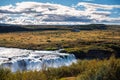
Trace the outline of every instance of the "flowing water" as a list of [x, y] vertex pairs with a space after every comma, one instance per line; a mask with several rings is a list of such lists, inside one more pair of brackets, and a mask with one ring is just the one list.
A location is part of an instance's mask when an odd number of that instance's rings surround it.
[[38, 70], [45, 69], [49, 67], [55, 67], [55, 68], [63, 66], [68, 66], [72, 64], [74, 62], [76, 62], [76, 59], [74, 55], [72, 54], [60, 53], [60, 51], [59, 50], [53, 51], [46, 51], [32, 50], [20, 49], [14, 48], [10, 48], [0, 47], [0, 64], [3, 68], [7, 68], [11, 69], [12, 72], [15, 72], [19, 70], [21, 71], [28, 70]]

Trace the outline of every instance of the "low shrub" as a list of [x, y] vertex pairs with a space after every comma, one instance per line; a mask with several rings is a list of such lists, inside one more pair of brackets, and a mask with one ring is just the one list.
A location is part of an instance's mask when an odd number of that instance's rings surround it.
[[115, 57], [111, 57], [109, 60], [105, 59], [106, 60], [96, 60], [98, 59], [90, 60], [78, 60], [77, 63], [74, 63], [70, 66], [65, 66], [58, 68], [50, 68], [46, 70], [36, 71], [28, 71], [20, 72], [20, 71], [13, 73], [9, 71], [11, 70], [5, 69], [0, 69], [0, 80], [59, 80], [64, 78], [65, 79], [66, 77], [70, 78], [68, 77], [73, 77], [75, 78], [76, 76], [76, 80], [120, 80], [120, 59], [116, 59]]

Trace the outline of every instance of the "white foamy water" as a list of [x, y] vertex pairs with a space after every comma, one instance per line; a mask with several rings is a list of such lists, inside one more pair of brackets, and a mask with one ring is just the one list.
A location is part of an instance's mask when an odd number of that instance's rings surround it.
[[3, 68], [7, 68], [11, 69], [12, 72], [15, 72], [19, 70], [21, 71], [28, 70], [38, 70], [45, 69], [49, 67], [55, 67], [55, 68], [63, 66], [68, 66], [72, 64], [74, 62], [76, 62], [76, 59], [74, 55], [72, 54], [60, 53], [58, 49], [58, 51], [46, 51], [30, 50], [22, 49], [12, 48], [8, 48], [0, 47], [0, 64]]

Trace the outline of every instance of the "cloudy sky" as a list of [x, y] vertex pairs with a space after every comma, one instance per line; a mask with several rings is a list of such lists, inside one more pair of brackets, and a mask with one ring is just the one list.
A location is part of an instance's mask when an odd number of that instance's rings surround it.
[[83, 24], [98, 23], [115, 24], [120, 24], [120, 0], [0, 0], [0, 23], [13, 24], [37, 24], [35, 25], [42, 24]]

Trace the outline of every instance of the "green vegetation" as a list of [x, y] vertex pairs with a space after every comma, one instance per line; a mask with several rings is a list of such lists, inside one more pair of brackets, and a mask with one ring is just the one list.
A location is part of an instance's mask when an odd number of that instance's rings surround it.
[[54, 47], [50, 47], [45, 49], [45, 50], [51, 51], [58, 50], [58, 48]]
[[72, 64], [73, 65], [66, 67], [68, 66], [64, 66], [59, 68], [50, 68], [46, 70], [43, 69], [42, 71], [29, 71], [21, 72], [19, 71], [15, 73], [13, 73], [8, 70], [4, 69], [0, 69], [0, 80], [120, 80], [120, 75], [119, 77], [120, 71], [120, 59], [116, 59], [113, 57], [112, 56], [109, 60], [105, 59], [106, 60], [96, 60], [98, 59], [90, 60], [80, 60], [76, 63]]

